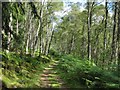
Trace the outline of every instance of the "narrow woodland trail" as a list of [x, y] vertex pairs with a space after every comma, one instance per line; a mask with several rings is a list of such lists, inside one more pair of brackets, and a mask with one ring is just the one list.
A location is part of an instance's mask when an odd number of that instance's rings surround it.
[[42, 74], [40, 75], [40, 79], [41, 83], [40, 87], [45, 88], [66, 88], [66, 86], [64, 82], [62, 81], [58, 75], [57, 71], [55, 69], [59, 62], [60, 61], [52, 61], [50, 65], [46, 68], [44, 69]]

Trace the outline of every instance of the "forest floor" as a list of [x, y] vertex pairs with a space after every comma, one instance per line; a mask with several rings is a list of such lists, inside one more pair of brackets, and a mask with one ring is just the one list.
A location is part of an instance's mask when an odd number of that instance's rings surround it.
[[118, 72], [113, 72], [105, 70], [103, 70], [99, 67], [91, 63], [87, 60], [80, 59], [76, 57], [70, 56], [72, 55], [54, 56], [48, 56], [42, 55], [39, 57], [33, 57], [25, 55], [23, 56], [22, 54], [22, 56], [18, 54], [10, 52], [11, 53], [7, 53], [3, 52], [5, 53], [0, 53], [2, 56], [2, 61], [0, 64], [2, 64], [2, 68], [0, 70], [0, 76], [2, 76], [2, 82], [5, 84], [1, 84], [6, 88], [48, 88], [55, 89], [57, 88], [63, 90], [73, 90], [73, 88], [78, 88], [78, 90], [80, 89], [80, 88], [84, 90], [84, 87], [86, 90], [89, 88], [115, 88], [115, 90], [119, 90], [119, 79]]
[[56, 67], [59, 63], [59, 61], [57, 61], [53, 60], [48, 66], [49, 67], [44, 68], [43, 72], [40, 76], [40, 82], [41, 80], [40, 84], [40, 87], [45, 88], [63, 88], [61, 89], [65, 88], [69, 88], [68, 87], [62, 80], [59, 76], [57, 72]]

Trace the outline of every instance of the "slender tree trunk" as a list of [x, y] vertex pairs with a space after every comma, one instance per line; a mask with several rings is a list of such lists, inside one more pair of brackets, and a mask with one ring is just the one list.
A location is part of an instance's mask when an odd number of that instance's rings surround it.
[[49, 40], [49, 35], [50, 37], [48, 29], [48, 25], [47, 24], [46, 33], [46, 41], [45, 45], [44, 54], [47, 55], [47, 52]]
[[[27, 16], [28, 11], [25, 12], [24, 23], [24, 34], [25, 32], [24, 36], [23, 40], [24, 40], [22, 47], [22, 53], [20, 54], [25, 54], [26, 52], [25, 50], [24, 52], [24, 47], [26, 50], [26, 35], [25, 31], [29, 29], [26, 28], [28, 28], [28, 24], [25, 22], [27, 22], [27, 18], [28, 14]], [[25, 8], [27, 8], [27, 4], [26, 2], [25, 4]], [[27, 10], [28, 10], [29, 9], [27, 9]]]
[[11, 39], [11, 35], [10, 31], [13, 31], [12, 20], [12, 13], [10, 13], [10, 17], [9, 28], [10, 30], [8, 32], [8, 40], [7, 45], [8, 43], [8, 49], [7, 47], [8, 51], [10, 51], [10, 47]]
[[[118, 63], [118, 73], [120, 77], [120, 0], [118, 3], [118, 25], [117, 38], [117, 42], [118, 48], [117, 52], [118, 54], [117, 53], [118, 59], [117, 57]], [[120, 84], [120, 81], [119, 82]], [[120, 85], [119, 86], [120, 88]]]
[[116, 45], [115, 41], [116, 43], [116, 36], [115, 38], [116, 34], [116, 20], [117, 8], [117, 2], [115, 2], [115, 4], [114, 8], [115, 6], [114, 11], [114, 24], [113, 22], [114, 26], [113, 24], [113, 29], [112, 42], [112, 49], [111, 58], [111, 62], [109, 63], [113, 63], [113, 61], [112, 61], [115, 57], [116, 49], [115, 45], [116, 47], [115, 43]]
[[40, 42], [40, 47], [39, 56], [41, 52], [42, 54], [42, 37], [43, 25], [41, 24], [43, 24], [42, 20], [43, 14], [43, 8], [44, 2], [41, 2], [40, 17], [40, 30], [39, 34]]
[[[106, 51], [106, 44], [107, 40], [106, 42], [107, 38], [106, 34], [107, 24], [108, 13], [107, 4], [107, 0], [106, 0], [105, 5], [105, 24], [104, 37], [104, 43], [103, 41], [104, 50], [102, 51]], [[102, 53], [104, 53], [103, 59], [103, 63], [104, 65], [105, 56], [106, 56], [104, 52]]]
[[[18, 37], [18, 23], [19, 25], [18, 20], [18, 13], [17, 15], [16, 26], [16, 34]], [[16, 52], [17, 54], [18, 50], [16, 47]]]
[[34, 56], [34, 52], [33, 54], [34, 50], [33, 52], [35, 38], [35, 28], [33, 23], [35, 23], [35, 21], [32, 21], [31, 26], [32, 26], [31, 30], [31, 34], [29, 35], [31, 35], [30, 46], [30, 50], [31, 56]]
[[85, 38], [84, 34], [85, 30], [85, 24], [83, 24], [82, 31], [82, 49], [81, 47], [82, 50], [81, 57], [84, 58], [85, 52], [84, 54], [85, 49], [84, 38]]
[[37, 48], [37, 52], [41, 51], [39, 50], [40, 48], [40, 39], [38, 37]]
[[88, 58], [90, 61], [91, 57], [91, 28], [92, 16], [92, 11], [94, 3], [93, 1], [92, 4], [91, 8], [90, 9], [90, 4], [89, 0], [88, 1], [88, 19], [87, 23], [88, 27], [88, 51], [87, 49], [88, 54]]
[[88, 58], [90, 61], [91, 57], [91, 52], [90, 39], [90, 13], [89, 15], [90, 11], [89, 6], [90, 6], [88, 1], [88, 52], [87, 50], [88, 54]]
[[40, 28], [40, 21], [39, 19], [39, 23], [38, 27], [35, 38], [34, 51], [34, 54], [36, 50], [35, 49], [36, 49], [36, 45], [38, 42], [38, 36]]
[[29, 42], [29, 34], [27, 39], [26, 46], [26, 54], [28, 54], [28, 50]]
[[32, 26], [32, 20], [34, 16], [33, 15], [30, 19], [29, 26], [30, 24], [29, 30], [27, 35], [26, 48], [26, 54], [30, 53], [29, 52], [28, 49], [29, 51], [29, 45], [31, 36], [30, 33], [32, 28], [31, 24]]
[[47, 55], [49, 52], [52, 41], [54, 34], [54, 30], [52, 30], [52, 34], [48, 45], [48, 49], [46, 53]]
[[98, 55], [99, 57], [98, 53], [99, 55], [99, 49], [98, 51], [99, 47], [98, 45], [99, 43], [99, 34], [97, 34], [96, 37], [96, 46], [95, 50], [96, 58], [95, 56], [96, 60], [95, 58], [95, 64], [97, 64], [98, 60]]

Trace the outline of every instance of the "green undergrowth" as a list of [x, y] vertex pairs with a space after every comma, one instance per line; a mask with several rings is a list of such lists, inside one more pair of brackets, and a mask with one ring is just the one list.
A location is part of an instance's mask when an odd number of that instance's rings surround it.
[[106, 70], [104, 70], [87, 60], [85, 60], [73, 57], [72, 55], [63, 55], [63, 57], [62, 55], [60, 59], [59, 57], [60, 62], [58, 66], [57, 65], [57, 69], [59, 73], [59, 74], [64, 81], [70, 86], [68, 87], [77, 88], [114, 88], [118, 89], [119, 87], [119, 83], [120, 77], [118, 77], [118, 73], [117, 71], [115, 72], [110, 71]]
[[2, 66], [2, 68], [0, 70], [0, 77], [2, 77], [2, 82], [5, 83], [5, 84], [8, 88], [23, 87], [25, 88], [30, 87], [28, 88], [33, 87], [39, 87], [40, 83], [39, 78], [40, 78], [39, 76], [42, 72], [42, 71], [49, 63], [51, 59], [51, 57], [50, 56], [40, 55], [40, 57], [32, 57], [29, 55], [22, 55], [12, 52], [7, 53], [5, 52], [1, 52], [0, 54], [2, 57], [2, 62], [0, 62], [0, 63]]

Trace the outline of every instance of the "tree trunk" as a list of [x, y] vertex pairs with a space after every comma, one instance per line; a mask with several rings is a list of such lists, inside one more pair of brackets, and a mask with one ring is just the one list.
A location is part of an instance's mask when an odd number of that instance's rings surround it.
[[81, 57], [84, 58], [85, 52], [84, 53], [85, 49], [85, 43], [84, 45], [85, 41], [84, 43], [85, 35], [84, 37], [85, 28], [85, 24], [83, 24], [82, 31], [82, 45], [81, 43], [82, 47], [81, 49], [82, 49], [81, 53]]
[[29, 51], [29, 46], [31, 35], [30, 37], [30, 33], [32, 28], [31, 24], [32, 26], [32, 20], [34, 16], [32, 15], [30, 19], [29, 26], [30, 24], [29, 30], [27, 36], [26, 49], [26, 54], [30, 53], [29, 52], [28, 49]]
[[[16, 26], [16, 34], [18, 37], [18, 23], [19, 25], [18, 20], [18, 13], [17, 15]], [[16, 47], [16, 52], [17, 54], [18, 50]]]
[[26, 46], [26, 54], [28, 54], [28, 50], [29, 42], [29, 34], [27, 39]]
[[88, 0], [87, 4], [88, 2], [88, 19], [87, 23], [88, 27], [88, 51], [87, 49], [88, 54], [88, 58], [90, 61], [91, 57], [91, 28], [92, 16], [92, 11], [94, 3], [93, 1], [92, 4], [91, 8], [90, 9], [90, 4], [89, 0]]
[[[102, 51], [107, 51], [106, 50], [106, 43], [107, 39], [106, 35], [107, 23], [108, 13], [107, 4], [107, 0], [106, 0], [105, 5], [105, 24], [104, 37], [104, 43], [103, 41], [104, 50]], [[106, 55], [104, 54], [106, 53], [102, 52], [104, 53], [103, 59], [103, 63], [104, 65], [104, 60]]]
[[37, 31], [35, 37], [35, 41], [33, 46], [34, 54], [35, 54], [36, 49], [38, 41], [38, 35], [40, 28], [40, 21], [39, 19], [39, 23]]
[[48, 45], [48, 48], [47, 55], [49, 52], [52, 41], [54, 34], [54, 30], [52, 30], [52, 34]]
[[114, 11], [114, 20], [113, 25], [114, 23], [113, 27], [113, 31], [112, 40], [112, 50], [111, 57], [111, 62], [109, 63], [113, 63], [113, 61], [112, 61], [115, 57], [116, 49], [116, 44], [115, 46], [116, 42], [115, 44], [116, 40], [116, 36], [115, 38], [116, 34], [116, 20], [117, 8], [117, 2], [115, 2]]
[[10, 17], [9, 28], [10, 30], [8, 32], [8, 41], [7, 42], [8, 46], [7, 50], [8, 48], [8, 51], [10, 51], [10, 47], [11, 39], [11, 35], [10, 31], [13, 31], [12, 20], [12, 13], [10, 13]]
[[49, 33], [49, 29], [48, 31], [49, 27], [47, 24], [46, 33], [46, 41], [44, 50], [44, 54], [47, 55], [48, 46], [49, 40], [49, 35], [50, 37]]
[[[118, 26], [117, 37], [117, 41], [118, 49], [117, 51], [118, 55], [117, 53], [118, 59], [117, 57], [118, 63], [118, 72], [120, 72], [120, 0], [118, 3]], [[120, 73], [118, 73], [119, 75], [120, 77]], [[119, 82], [120, 84], [120, 81]], [[120, 88], [120, 85], [119, 86]]]
[[39, 56], [41, 52], [42, 54], [42, 34], [43, 29], [42, 25], [43, 27], [42, 23], [43, 24], [42, 20], [43, 14], [43, 10], [44, 2], [41, 2], [40, 17], [40, 30], [39, 34], [40, 42], [40, 47]]

